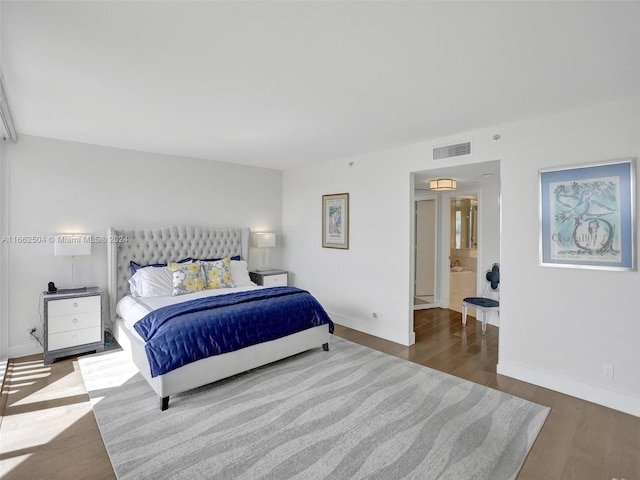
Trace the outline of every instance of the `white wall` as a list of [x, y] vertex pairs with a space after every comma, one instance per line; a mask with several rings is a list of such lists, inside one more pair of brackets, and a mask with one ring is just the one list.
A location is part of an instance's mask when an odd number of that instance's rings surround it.
[[[538, 229], [537, 176], [539, 168], [562, 166], [640, 156], [640, 99], [628, 101], [550, 117], [512, 126], [504, 130], [506, 160], [502, 166], [502, 198], [503, 210], [501, 318], [499, 372], [609, 406], [640, 416], [640, 323], [635, 299], [640, 291], [640, 273], [542, 267], [538, 265]], [[611, 381], [602, 375], [602, 364], [614, 364], [614, 377]], [[636, 256], [638, 251], [638, 239], [636, 230]]]
[[[8, 320], [9, 316], [8, 301], [8, 283], [9, 245], [0, 241], [0, 378], [2, 378], [5, 369], [3, 367], [9, 357], [9, 333]], [[8, 232], [9, 227], [8, 202], [9, 181], [8, 174], [8, 163], [6, 159], [6, 142], [0, 142], [0, 238], [5, 236]]]
[[[4, 377], [6, 362], [9, 356], [9, 332], [7, 319], [8, 317], [8, 298], [6, 285], [8, 281], [8, 247], [0, 242], [0, 388]], [[0, 142], [0, 235], [5, 235], [8, 228], [8, 202], [7, 193], [8, 179], [6, 174], [5, 147], [5, 142]], [[1, 26], [4, 4], [0, 1], [0, 24]], [[2, 35], [0, 35], [0, 64], [1, 66], [2, 39]]]
[[[502, 269], [499, 372], [635, 414], [640, 416], [640, 325], [633, 300], [640, 290], [639, 272], [614, 272], [540, 267], [538, 259], [538, 169], [640, 155], [640, 98], [539, 119], [504, 125], [384, 151], [286, 171], [283, 178], [283, 231], [288, 245], [284, 253], [284, 266], [292, 271], [294, 284], [313, 291], [336, 322], [404, 344], [412, 343], [410, 302], [411, 288], [411, 172], [501, 159], [502, 234], [500, 255]], [[321, 248], [321, 195], [350, 192], [351, 210], [350, 249], [345, 251]], [[435, 146], [472, 138], [474, 150], [472, 160], [431, 161], [431, 150]], [[614, 380], [605, 379], [601, 372], [603, 362], [615, 365]], [[493, 263], [495, 254], [485, 254], [485, 263]], [[491, 139], [497, 132], [503, 137], [499, 143]], [[377, 320], [371, 317], [374, 310], [381, 314]]]
[[[291, 273], [290, 277], [295, 284], [311, 291], [325, 307], [334, 321], [401, 343], [408, 344], [413, 333], [408, 322], [412, 290], [409, 285], [413, 269], [410, 265], [409, 247], [410, 239], [409, 233], [411, 197], [411, 178], [406, 168], [398, 166], [394, 158], [386, 152], [343, 160], [337, 160], [310, 167], [285, 171], [283, 178], [283, 231], [286, 241], [284, 265]], [[350, 193], [350, 237], [348, 250], [321, 248], [322, 194]], [[377, 319], [372, 318], [373, 311], [378, 313]]]
[[[6, 158], [10, 183], [9, 202], [9, 236], [45, 236], [53, 233], [78, 232], [104, 236], [109, 225], [120, 228], [149, 228], [174, 225], [249, 227], [253, 230], [281, 231], [282, 191], [282, 175], [280, 171], [109, 148], [22, 135], [18, 144], [6, 145]], [[26, 330], [34, 325], [42, 335], [38, 298], [50, 280], [60, 287], [71, 286], [71, 257], [53, 257], [53, 244], [47, 243], [9, 244], [9, 348], [11, 358], [41, 351], [29, 338]], [[106, 244], [93, 243], [91, 256], [75, 258], [75, 285], [107, 287]], [[280, 263], [280, 252], [278, 248], [271, 257], [276, 265]], [[257, 255], [252, 251], [250, 262], [257, 264]]]

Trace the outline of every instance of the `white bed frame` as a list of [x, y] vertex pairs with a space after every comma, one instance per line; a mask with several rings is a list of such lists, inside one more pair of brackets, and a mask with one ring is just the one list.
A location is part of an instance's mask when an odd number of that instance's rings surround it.
[[188, 257], [199, 258], [218, 258], [239, 255], [244, 259], [248, 259], [249, 243], [249, 229], [189, 227], [182, 226], [147, 230], [130, 230], [109, 228], [107, 233], [108, 247], [108, 285], [110, 313], [113, 324], [112, 330], [115, 338], [125, 351], [129, 352], [134, 363], [152, 388], [160, 398], [160, 409], [167, 410], [169, 402], [169, 396], [202, 386], [311, 349], [321, 347], [328, 351], [329, 334], [328, 325], [317, 326], [288, 336], [235, 351], [210, 357], [191, 363], [160, 376], [151, 377], [150, 368], [144, 348], [144, 342], [125, 327], [123, 320], [116, 315], [116, 303], [128, 293], [131, 259], [142, 265], [172, 261]]

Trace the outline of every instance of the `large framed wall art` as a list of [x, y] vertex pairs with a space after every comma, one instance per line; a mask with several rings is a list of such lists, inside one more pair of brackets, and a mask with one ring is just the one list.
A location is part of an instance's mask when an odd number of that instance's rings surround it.
[[635, 211], [635, 159], [630, 158], [576, 166], [545, 169], [539, 171], [540, 245], [540, 263], [544, 266], [614, 270], [636, 270], [635, 249], [636, 220]]
[[322, 195], [322, 231], [322, 247], [331, 248], [349, 249], [349, 193], [340, 194]]

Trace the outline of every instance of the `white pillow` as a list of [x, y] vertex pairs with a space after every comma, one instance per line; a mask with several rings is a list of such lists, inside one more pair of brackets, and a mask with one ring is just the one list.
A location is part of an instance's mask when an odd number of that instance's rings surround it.
[[246, 286], [257, 285], [251, 281], [248, 271], [248, 266], [246, 261], [242, 260], [239, 261], [235, 260], [231, 260], [230, 270], [232, 279], [235, 286]]
[[154, 267], [150, 266], [148, 267], [140, 268], [129, 280], [131, 294], [135, 297], [171, 296], [173, 291], [173, 282], [172, 273], [168, 267]]

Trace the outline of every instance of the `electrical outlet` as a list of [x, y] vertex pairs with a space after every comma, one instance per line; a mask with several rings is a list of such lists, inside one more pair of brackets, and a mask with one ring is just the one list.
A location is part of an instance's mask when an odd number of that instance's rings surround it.
[[27, 333], [29, 334], [29, 340], [32, 342], [37, 342], [37, 327], [34, 326], [27, 329]]
[[614, 366], [610, 364], [603, 364], [602, 369], [602, 373], [604, 377], [612, 380], [613, 379], [614, 371]]

